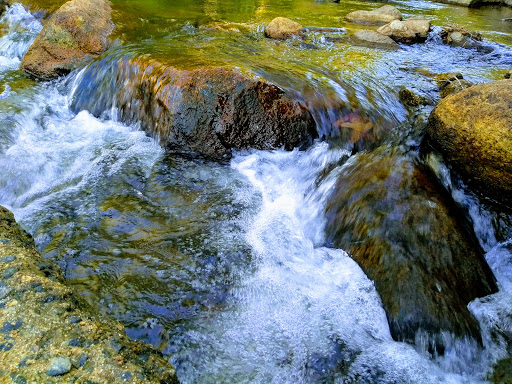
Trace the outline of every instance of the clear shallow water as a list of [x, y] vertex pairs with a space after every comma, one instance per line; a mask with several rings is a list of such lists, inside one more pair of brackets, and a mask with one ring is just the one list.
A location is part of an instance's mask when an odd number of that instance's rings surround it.
[[[500, 293], [470, 303], [471, 310], [481, 323], [485, 350], [478, 352], [472, 343], [454, 342], [444, 357], [431, 360], [423, 350], [391, 340], [385, 314], [372, 282], [344, 251], [324, 248], [324, 206], [349, 151], [334, 140], [331, 144], [319, 142], [307, 151], [239, 152], [228, 166], [195, 159], [167, 157], [156, 143], [137, 129], [111, 119], [98, 120], [85, 111], [73, 115], [68, 107], [77, 74], [51, 83], [35, 83], [17, 71], [20, 59], [39, 30], [39, 22], [17, 5], [1, 20], [7, 31], [0, 41], [0, 77], [4, 90], [0, 99], [0, 164], [5, 171], [0, 176], [0, 203], [12, 209], [25, 228], [34, 235], [40, 251], [59, 262], [69, 280], [100, 312], [112, 315], [125, 323], [129, 336], [153, 343], [169, 354], [183, 383], [237, 382], [242, 383], [479, 383], [495, 360], [506, 356], [511, 329], [510, 244], [498, 242], [490, 224], [493, 216], [462, 188], [450, 186], [450, 176], [440, 169], [456, 199], [468, 207], [478, 235], [500, 285]], [[427, 44], [407, 47], [396, 53], [371, 53], [371, 60], [362, 60], [369, 49], [334, 46], [317, 36], [325, 57], [290, 45], [257, 40], [261, 51], [291, 63], [295, 70], [287, 73], [277, 64], [260, 65], [265, 55], [254, 60], [239, 58], [244, 66], [269, 78], [299, 97], [311, 88], [319, 99], [328, 94], [340, 110], [329, 110], [323, 103], [315, 112], [320, 131], [328, 137], [337, 118], [357, 110], [394, 129], [395, 140], [415, 147], [421, 138], [395, 96], [401, 84], [411, 86], [427, 97], [436, 97], [433, 80], [416, 72], [416, 67], [438, 73], [462, 69], [474, 81], [485, 81], [510, 65], [510, 49], [490, 43], [494, 52], [484, 54], [471, 50], [441, 47], [434, 36]], [[180, 30], [172, 38], [191, 43]], [[314, 64], [327, 58], [326, 68]], [[137, 52], [140, 46], [127, 47]]]

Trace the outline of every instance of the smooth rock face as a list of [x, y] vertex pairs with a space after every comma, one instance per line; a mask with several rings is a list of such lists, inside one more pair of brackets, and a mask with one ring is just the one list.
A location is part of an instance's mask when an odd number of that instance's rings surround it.
[[379, 28], [377, 31], [382, 34], [388, 36], [397, 42], [409, 44], [425, 41], [428, 36], [428, 33], [430, 29], [430, 21], [423, 19], [407, 19], [409, 20], [402, 21], [396, 20]]
[[61, 357], [57, 357], [50, 360], [49, 367], [49, 368], [46, 372], [48, 375], [53, 376], [58, 376], [63, 375], [67, 373], [71, 370], [71, 361], [67, 358]]
[[303, 28], [301, 24], [286, 18], [281, 17], [277, 17], [268, 24], [265, 29], [265, 36], [270, 38], [283, 40], [294, 36], [303, 37], [302, 30]]
[[141, 122], [143, 129], [151, 135], [159, 138], [162, 146], [177, 152], [194, 152], [211, 159], [219, 160], [230, 158], [232, 149], [250, 148], [263, 149], [284, 148], [288, 150], [307, 144], [316, 133], [316, 125], [309, 111], [303, 106], [287, 97], [278, 87], [233, 68], [202, 68], [191, 70], [178, 70], [145, 59], [115, 61], [108, 59], [90, 65], [79, 83], [71, 107], [76, 111], [85, 109], [97, 116], [111, 110], [114, 99], [119, 110], [119, 118], [127, 123]]
[[7, 270], [15, 268], [16, 272], [11, 276], [0, 279], [0, 383], [47, 383], [58, 384], [81, 383], [120, 383], [177, 384], [174, 368], [160, 352], [140, 342], [134, 342], [127, 337], [121, 324], [107, 317], [94, 313], [80, 295], [67, 285], [61, 271], [53, 261], [45, 259], [36, 251], [33, 239], [17, 224], [11, 212], [0, 206], [0, 260], [0, 276]]
[[351, 22], [360, 23], [379, 24], [392, 22], [394, 20], [401, 20], [402, 18], [401, 12], [395, 7], [390, 5], [387, 5], [371, 11], [360, 10], [356, 11], [350, 13], [345, 16], [345, 20]]
[[54, 78], [68, 73], [72, 70], [88, 63], [105, 51], [109, 45], [108, 37], [114, 28], [111, 18], [111, 8], [109, 0], [71, 0], [60, 7], [49, 19], [41, 32], [29, 49], [22, 62], [21, 69], [32, 75], [46, 79]]
[[465, 180], [469, 184], [484, 195], [512, 207], [512, 80], [501, 80], [485, 84], [476, 85], [459, 92], [442, 100], [430, 115], [427, 128], [427, 141], [442, 154], [444, 158]]
[[352, 39], [357, 43], [360, 43], [372, 47], [377, 47], [393, 49], [398, 49], [399, 45], [393, 40], [389, 37], [372, 30], [359, 30], [352, 35]]
[[375, 283], [386, 311], [392, 335], [396, 340], [414, 343], [418, 332], [429, 332], [429, 348], [442, 354], [444, 345], [440, 332], [447, 331], [459, 337], [470, 336], [479, 339], [479, 325], [466, 307], [470, 300], [496, 292], [497, 288], [491, 271], [483, 257], [483, 253], [474, 235], [465, 224], [465, 219], [457, 209], [450, 196], [425, 167], [416, 164], [410, 159], [390, 152], [390, 148], [382, 147], [373, 152], [359, 155], [354, 163], [345, 166], [338, 180], [335, 191], [327, 207], [327, 236], [334, 246], [347, 251]]

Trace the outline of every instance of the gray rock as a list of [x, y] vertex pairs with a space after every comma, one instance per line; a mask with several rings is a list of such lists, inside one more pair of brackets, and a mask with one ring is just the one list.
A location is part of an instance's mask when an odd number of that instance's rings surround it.
[[390, 5], [387, 5], [371, 11], [361, 10], [355, 11], [350, 13], [345, 16], [345, 20], [351, 22], [359, 23], [376, 24], [388, 23], [394, 20], [401, 20], [402, 16], [400, 12], [396, 7]]
[[389, 37], [375, 31], [371, 30], [359, 30], [352, 35], [352, 38], [355, 44], [360, 44], [365, 46], [385, 48], [394, 49], [398, 49], [399, 45], [395, 41]]
[[71, 362], [69, 358], [61, 357], [57, 357], [50, 360], [50, 364], [49, 368], [46, 372], [48, 375], [53, 376], [58, 376], [63, 375], [67, 373], [71, 370]]

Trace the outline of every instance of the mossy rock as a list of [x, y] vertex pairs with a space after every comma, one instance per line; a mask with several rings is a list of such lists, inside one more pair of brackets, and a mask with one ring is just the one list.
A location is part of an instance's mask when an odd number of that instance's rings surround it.
[[428, 346], [432, 352], [442, 353], [444, 346], [443, 332], [448, 332], [458, 337], [471, 337], [478, 341], [480, 336], [478, 323], [466, 307], [470, 301], [497, 291], [494, 277], [483, 257], [483, 253], [463, 214], [434, 176], [426, 167], [387, 147], [382, 147], [372, 152], [358, 155], [353, 162], [344, 166], [326, 210], [327, 220], [326, 234], [331, 244], [348, 252], [374, 282], [386, 312], [392, 335], [396, 340], [414, 343], [419, 334], [428, 334]]
[[427, 140], [429, 144], [440, 152], [449, 165], [461, 175], [468, 184], [485, 196], [511, 207], [512, 203], [512, 80], [502, 80], [484, 84], [476, 85], [465, 89], [442, 100], [430, 115], [427, 128]]
[[85, 301], [68, 286], [59, 268], [50, 260], [44, 259], [35, 249], [33, 240], [16, 222], [11, 212], [0, 206], [0, 372], [1, 382], [54, 384], [96, 382], [100, 383], [137, 383], [170, 384], [178, 383], [174, 368], [160, 352], [145, 344], [132, 341], [127, 337], [121, 324], [111, 319], [102, 317], [92, 311]]
[[21, 69], [28, 73], [40, 78], [49, 79], [64, 75], [75, 69], [88, 63], [105, 51], [109, 45], [108, 37], [113, 30], [114, 26], [111, 20], [111, 8], [109, 0], [71, 0], [62, 5], [49, 19], [35, 41], [30, 47], [21, 64]]

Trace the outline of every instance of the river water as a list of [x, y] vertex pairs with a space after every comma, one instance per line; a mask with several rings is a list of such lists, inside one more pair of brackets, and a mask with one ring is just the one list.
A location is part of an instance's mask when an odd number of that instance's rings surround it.
[[[300, 18], [305, 25], [336, 27], [347, 10], [375, 7], [375, 3], [348, 2], [344, 4], [279, 1], [274, 7], [261, 2], [239, 4], [229, 0], [197, 3], [152, 1], [143, 10], [137, 1], [114, 2], [118, 38], [126, 42], [107, 54], [111, 56], [149, 54], [163, 62], [185, 68], [214, 63], [236, 65], [275, 82], [312, 109], [321, 139], [306, 151], [247, 151], [236, 153], [228, 165], [198, 159], [166, 155], [155, 140], [146, 136], [136, 125], [128, 126], [118, 121], [115, 109], [97, 119], [85, 110], [74, 114], [69, 107], [83, 71], [49, 83], [30, 80], [19, 71], [20, 60], [41, 28], [40, 20], [17, 3], [1, 18], [0, 61], [0, 203], [11, 209], [24, 228], [34, 236], [40, 252], [60, 265], [69, 281], [98, 311], [122, 321], [130, 337], [152, 343], [169, 355], [182, 383], [483, 383], [495, 361], [508, 355], [507, 341], [500, 335], [512, 333], [512, 241], [495, 231], [496, 213], [489, 210], [459, 183], [452, 181], [447, 167], [433, 159], [439, 176], [456, 201], [466, 207], [501, 291], [470, 303], [469, 308], [481, 324], [483, 348], [470, 341], [452, 341], [443, 356], [432, 358], [425, 349], [392, 340], [383, 306], [372, 282], [343, 250], [325, 248], [325, 206], [353, 146], [336, 138], [335, 122], [345, 113], [362, 112], [382, 129], [385, 142], [418, 151], [422, 123], [433, 106], [422, 107], [414, 117], [397, 99], [402, 85], [435, 102], [438, 96], [434, 81], [423, 73], [463, 72], [466, 79], [481, 83], [501, 77], [512, 65], [511, 25], [500, 20], [512, 14], [512, 10], [470, 10], [422, 1], [396, 2], [406, 15], [425, 15], [440, 23], [465, 21], [465, 26], [484, 32], [483, 50], [454, 48], [442, 45], [436, 27], [427, 42], [390, 53], [333, 42], [339, 37], [313, 31], [307, 38], [317, 49], [306, 49], [294, 41], [276, 44], [261, 37], [262, 25], [279, 12]], [[199, 28], [216, 20], [238, 30], [223, 31]], [[138, 22], [149, 27], [134, 30]]]

